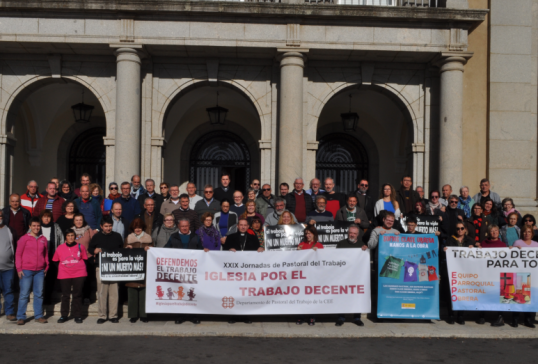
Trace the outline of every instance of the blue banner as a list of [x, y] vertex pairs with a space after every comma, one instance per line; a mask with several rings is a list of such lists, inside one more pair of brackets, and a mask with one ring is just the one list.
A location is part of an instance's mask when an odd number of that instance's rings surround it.
[[378, 255], [378, 318], [420, 319], [439, 319], [439, 263], [438, 254], [439, 245], [437, 237], [433, 234], [403, 234], [397, 235], [388, 234], [379, 236]]

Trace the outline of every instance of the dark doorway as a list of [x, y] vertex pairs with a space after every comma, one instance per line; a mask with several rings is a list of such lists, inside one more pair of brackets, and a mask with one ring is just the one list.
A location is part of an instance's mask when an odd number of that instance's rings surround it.
[[196, 184], [198, 193], [203, 190], [205, 184], [212, 184], [215, 188], [219, 186], [220, 174], [225, 173], [230, 174], [231, 180], [231, 187], [236, 190], [245, 191], [249, 184], [250, 174], [250, 155], [247, 145], [236, 135], [232, 133], [223, 131], [215, 131], [202, 136], [195, 144], [190, 157], [190, 176], [189, 180]]
[[347, 193], [356, 189], [358, 180], [363, 178], [368, 179], [368, 158], [366, 150], [358, 140], [348, 135], [337, 133], [328, 135], [320, 140], [316, 158], [316, 175], [322, 182], [322, 186], [325, 178], [330, 177], [334, 179], [336, 192]]
[[82, 174], [87, 173], [92, 177], [92, 183], [98, 183], [102, 188], [106, 188], [105, 184], [106, 168], [106, 150], [103, 138], [106, 134], [106, 128], [94, 128], [86, 131], [79, 135], [72, 144], [69, 155], [69, 161], [68, 178], [71, 183], [77, 187], [80, 187], [80, 178]]

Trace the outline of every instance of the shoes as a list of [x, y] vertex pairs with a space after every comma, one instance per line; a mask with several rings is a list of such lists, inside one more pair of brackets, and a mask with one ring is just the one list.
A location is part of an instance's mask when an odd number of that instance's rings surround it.
[[455, 323], [455, 321], [454, 316], [449, 316], [449, 318], [447, 320], [447, 324], [452, 325], [456, 324]]
[[48, 323], [47, 319], [46, 319], [43, 317], [40, 318], [35, 320], [35, 322], [39, 323], [44, 324]]
[[85, 298], [83, 302], [83, 304], [87, 306], [91, 304], [91, 303], [90, 299], [86, 298]]
[[199, 324], [201, 323], [199, 319], [197, 318], [195, 318], [190, 321], [194, 324]]
[[230, 324], [234, 324], [237, 322], [235, 320], [231, 319], [227, 322]]
[[84, 323], [83, 322], [82, 318], [78, 317], [80, 318], [76, 318], [74, 319], [75, 323], [80, 324]]
[[130, 318], [129, 322], [130, 321], [132, 323], [137, 323], [135, 322], [139, 319], [135, 318]]
[[483, 317], [479, 318], [476, 322], [477, 324], [481, 325], [485, 324], [486, 320], [485, 322], [485, 318], [481, 318]]
[[179, 319], [181, 320], [175, 320], [175, 324], [181, 324], [186, 321], [183, 319]]
[[301, 319], [298, 319], [296, 322], [296, 325], [301, 325], [305, 322]]
[[118, 318], [114, 318], [109, 321], [112, 323], [119, 323], [119, 319]]
[[463, 316], [457, 316], [456, 321], [459, 325], [465, 325], [465, 319], [464, 321]]
[[491, 326], [496, 327], [500, 327], [504, 326], [504, 320], [502, 315], [498, 315], [500, 316], [491, 324]]
[[314, 326], [315, 324], [315, 318], [314, 320], [313, 318], [309, 320], [308, 325], [310, 326]]
[[147, 323], [148, 321], [148, 319], [146, 318], [140, 318], [140, 321], [144, 323]]
[[511, 327], [516, 328], [518, 327], [518, 319], [514, 319], [516, 318], [512, 319], [512, 321], [510, 325]]
[[101, 319], [101, 318], [97, 320], [97, 324], [102, 324], [106, 322], [108, 320], [104, 319]]
[[524, 326], [531, 328], [535, 328], [535, 326], [532, 321], [533, 320], [529, 318], [525, 318], [524, 322]]
[[17, 321], [17, 325], [25, 325], [25, 320], [20, 319], [20, 320]]
[[339, 327], [343, 325], [345, 321], [340, 319], [338, 319], [335, 324], [335, 326]]
[[7, 321], [17, 321], [16, 316], [14, 315], [7, 315], [6, 318]]
[[60, 324], [64, 323], [68, 321], [68, 317], [64, 316], [61, 316], [57, 321], [57, 323], [61, 323]]
[[361, 319], [357, 318], [353, 320], [353, 323], [356, 325], [361, 327], [365, 325], [364, 324]]

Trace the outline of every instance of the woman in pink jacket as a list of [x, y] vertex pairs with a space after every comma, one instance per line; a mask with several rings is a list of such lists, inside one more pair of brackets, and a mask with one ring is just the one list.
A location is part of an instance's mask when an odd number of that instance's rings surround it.
[[35, 321], [39, 323], [45, 323], [49, 322], [43, 317], [43, 298], [44, 278], [49, 267], [48, 250], [48, 240], [42, 235], [40, 235], [41, 225], [41, 220], [37, 217], [33, 217], [30, 221], [30, 233], [22, 236], [18, 242], [17, 246], [15, 263], [20, 282], [20, 293], [17, 314], [17, 325], [24, 325], [26, 318], [26, 311], [32, 286], [33, 286], [34, 299], [33, 304]]

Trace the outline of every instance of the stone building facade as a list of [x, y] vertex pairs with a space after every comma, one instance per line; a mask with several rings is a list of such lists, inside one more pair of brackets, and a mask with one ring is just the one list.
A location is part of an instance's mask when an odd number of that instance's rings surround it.
[[[199, 184], [216, 182], [221, 171], [231, 172], [235, 188], [244, 189], [252, 177], [275, 186], [281, 182], [292, 183], [295, 177], [334, 176], [341, 192], [352, 189], [357, 178], [367, 177], [376, 196], [382, 182], [397, 184], [404, 173], [428, 191], [450, 182], [456, 189], [465, 184], [476, 194], [481, 177], [490, 177], [495, 192], [513, 198], [521, 211], [536, 211], [537, 135], [537, 44], [538, 0], [393, 0], [230, 2], [163, 0], [138, 0], [0, 1], [0, 202], [3, 206], [10, 192], [22, 192], [30, 178], [43, 185], [53, 176], [77, 182], [82, 172], [90, 172], [101, 185], [128, 180], [133, 175], [180, 184], [192, 179]], [[76, 122], [71, 107], [83, 99], [94, 108], [89, 122]], [[211, 124], [207, 109], [217, 105], [228, 110], [224, 124]], [[344, 128], [341, 113], [356, 112], [359, 118], [356, 128]]]

